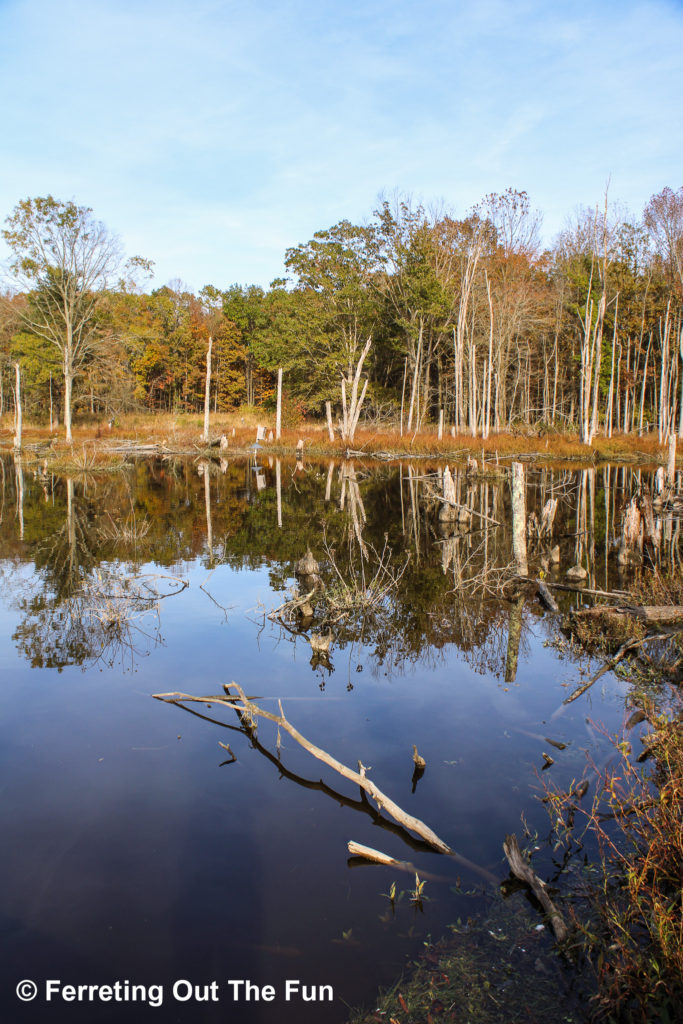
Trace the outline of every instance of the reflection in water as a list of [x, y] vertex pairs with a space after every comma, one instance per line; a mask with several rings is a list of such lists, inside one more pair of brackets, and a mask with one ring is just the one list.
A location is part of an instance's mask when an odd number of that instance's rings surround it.
[[[24, 490], [24, 481], [23, 466], [20, 454], [16, 453], [14, 457], [15, 472], [16, 476], [17, 516], [19, 527], [19, 537], [22, 541], [24, 537], [24, 517], [23, 512]], [[4, 462], [3, 464], [3, 493], [4, 491]]]
[[[309, 547], [321, 565], [313, 617], [286, 621], [292, 635], [310, 644], [312, 635], [329, 635], [337, 652], [362, 644], [375, 671], [401, 672], [406, 662], [433, 661], [445, 644], [456, 644], [473, 666], [514, 683], [526, 616], [539, 613], [523, 594], [505, 590], [511, 567], [524, 575], [544, 570], [549, 581], [563, 582], [566, 569], [578, 565], [587, 571], [586, 587], [609, 590], [622, 581], [625, 568], [617, 559], [625, 508], [633, 496], [656, 483], [653, 473], [627, 467], [554, 471], [519, 468], [476, 473], [407, 466], [371, 468], [351, 459], [323, 466], [270, 460], [275, 465], [254, 468], [250, 463], [203, 460], [195, 467], [178, 460], [135, 465], [113, 477], [58, 478], [41, 470], [27, 474], [20, 457], [10, 477], [3, 462], [3, 497], [14, 485], [15, 522], [4, 516], [0, 524], [5, 550], [33, 558], [38, 572], [31, 582], [16, 585], [15, 601], [24, 616], [14, 638], [32, 664], [54, 667], [112, 659], [125, 650], [131, 659], [161, 640], [160, 601], [165, 595], [137, 567], [150, 560], [183, 579], [187, 562], [200, 556], [208, 569], [268, 565], [273, 589], [285, 591], [297, 558]], [[680, 473], [671, 493], [655, 507], [656, 555], [665, 563], [680, 564]], [[442, 494], [448, 478], [455, 514], [444, 519]], [[541, 529], [549, 505], [557, 508], [550, 533]], [[332, 667], [320, 649], [312, 667]]]
[[[161, 600], [185, 589], [184, 581], [154, 573], [140, 574], [134, 564], [119, 562], [115, 552], [139, 553], [150, 523], [139, 523], [133, 514], [123, 521], [115, 521], [109, 508], [98, 506], [92, 481], [90, 497], [86, 497], [84, 486], [78, 495], [75, 480], [71, 476], [61, 481], [50, 480], [50, 494], [43, 479], [33, 495], [37, 503], [31, 510], [31, 530], [33, 554], [38, 571], [30, 581], [5, 575], [5, 591], [24, 615], [13, 636], [18, 647], [33, 667], [62, 669], [66, 666], [118, 662], [132, 669], [135, 660], [161, 641], [159, 608]], [[15, 458], [19, 540], [27, 540], [24, 528], [24, 475], [21, 461]], [[41, 499], [51, 504], [45, 519], [46, 533], [36, 528], [41, 525]]]

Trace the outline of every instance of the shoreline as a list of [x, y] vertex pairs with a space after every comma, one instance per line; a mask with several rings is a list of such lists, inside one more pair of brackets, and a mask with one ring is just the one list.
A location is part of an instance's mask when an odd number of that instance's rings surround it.
[[[360, 459], [385, 462], [431, 459], [467, 464], [471, 459], [489, 466], [514, 460], [591, 466], [612, 461], [640, 466], [666, 464], [668, 446], [659, 444], [656, 435], [639, 436], [619, 434], [610, 437], [597, 436], [591, 446], [585, 445], [574, 435], [557, 432], [539, 434], [530, 429], [492, 434], [486, 439], [462, 434], [439, 439], [435, 428], [429, 428], [409, 436], [401, 436], [398, 430], [359, 429], [353, 442], [330, 441], [325, 423], [306, 422], [284, 428], [279, 441], [260, 441], [256, 447], [257, 427], [264, 425], [267, 435], [271, 430], [267, 418], [227, 415], [215, 417], [208, 445], [201, 440], [202, 421], [199, 416], [167, 417], [128, 417], [111, 429], [97, 422], [76, 426], [71, 444], [62, 435], [45, 427], [32, 425], [24, 426], [21, 449], [15, 449], [12, 425], [3, 424], [0, 428], [0, 453], [9, 454], [20, 453], [27, 461], [46, 460], [63, 464], [72, 462], [79, 469], [85, 461], [102, 467], [121, 458], [155, 456], [178, 457], [242, 458], [255, 455], [296, 458], [303, 441], [303, 456], [307, 458]], [[218, 443], [223, 434], [227, 438], [228, 448], [219, 449]]]

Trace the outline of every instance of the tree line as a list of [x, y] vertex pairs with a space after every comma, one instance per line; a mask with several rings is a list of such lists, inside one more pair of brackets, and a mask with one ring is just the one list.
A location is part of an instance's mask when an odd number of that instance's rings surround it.
[[118, 240], [87, 208], [49, 196], [21, 201], [6, 219], [3, 235], [9, 248], [8, 281], [0, 307], [0, 414], [14, 408], [19, 380], [26, 414], [34, 420], [63, 420], [69, 438], [72, 413], [110, 419], [137, 409], [177, 413], [204, 409], [207, 347], [212, 338], [211, 409], [220, 412], [272, 402], [278, 368], [284, 369], [285, 409], [291, 417], [322, 414], [328, 400], [339, 414], [342, 406], [341, 381], [352, 382], [363, 353], [368, 385], [362, 416], [372, 424], [397, 426], [408, 434], [440, 420], [455, 431], [483, 437], [523, 425], [575, 431], [589, 444], [597, 433], [656, 431], [663, 442], [672, 431], [683, 434], [683, 191], [666, 188], [651, 197], [639, 219], [629, 217], [605, 197], [596, 207], [580, 209], [548, 250], [540, 244], [540, 217], [525, 192], [513, 190], [487, 196], [460, 219], [444, 207], [429, 207], [403, 196], [382, 199], [366, 224], [342, 221], [285, 252], [285, 275], [265, 289], [256, 285], [205, 286], [196, 295], [178, 281], [146, 291], [152, 264], [138, 256], [125, 261]]

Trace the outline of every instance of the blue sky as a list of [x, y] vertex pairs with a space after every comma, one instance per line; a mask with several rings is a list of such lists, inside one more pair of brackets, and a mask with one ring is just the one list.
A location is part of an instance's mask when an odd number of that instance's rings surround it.
[[459, 216], [488, 192], [524, 188], [544, 217], [544, 238], [548, 243], [578, 205], [599, 203], [609, 177], [611, 195], [638, 215], [651, 193], [683, 185], [683, 3], [670, 0], [575, 3], [510, 0], [346, 0], [254, 0], [247, 2], [145, 0], [0, 0], [0, 86], [3, 102], [0, 214], [3, 218], [22, 197], [50, 194], [88, 206], [123, 240], [126, 250], [155, 260], [157, 285], [179, 278], [191, 287], [268, 282], [283, 272], [283, 252], [343, 218], [362, 221], [370, 217], [380, 191], [402, 190], [428, 202], [443, 201]]

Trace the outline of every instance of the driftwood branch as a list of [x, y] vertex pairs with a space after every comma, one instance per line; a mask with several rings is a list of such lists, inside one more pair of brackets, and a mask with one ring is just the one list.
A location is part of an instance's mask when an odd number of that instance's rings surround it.
[[352, 856], [368, 862], [392, 867], [396, 869], [413, 875], [418, 874], [422, 878], [433, 881], [439, 881], [448, 882], [452, 880], [445, 877], [420, 870], [411, 862], [399, 860], [372, 848], [365, 846], [350, 840], [347, 845], [348, 851]]
[[290, 612], [309, 603], [316, 593], [316, 588], [314, 588], [306, 594], [297, 598], [293, 598], [285, 602], [270, 612], [267, 617], [272, 620], [278, 618], [283, 611]]
[[[619, 590], [607, 591], [564, 583], [556, 582], [546, 577], [545, 583], [548, 587], [554, 590], [560, 590], [570, 592], [579, 593], [583, 595], [596, 596], [616, 599], [628, 597], [628, 592]], [[517, 575], [517, 581], [533, 584], [537, 584], [538, 580], [533, 577]]]
[[413, 868], [406, 862], [402, 862], [388, 855], [353, 841], [349, 841], [347, 845], [349, 853], [353, 856], [357, 856], [378, 864], [389, 866], [395, 866], [402, 865]]
[[[223, 684], [227, 696], [223, 698], [213, 696], [197, 697], [179, 692], [175, 692], [153, 695], [158, 699], [174, 702], [194, 702], [223, 705], [237, 711], [241, 721], [254, 724], [256, 718], [263, 718], [272, 722], [289, 735], [314, 757], [327, 765], [345, 778], [357, 785], [374, 800], [377, 805], [404, 828], [416, 834], [435, 850], [454, 859], [459, 863], [484, 877], [496, 885], [499, 880], [491, 872], [455, 852], [423, 822], [404, 811], [375, 785], [364, 773], [354, 771], [304, 737], [286, 718], [280, 702], [280, 715], [275, 714], [260, 707], [247, 697], [239, 684]], [[230, 692], [232, 688], [236, 691], [235, 696]]]
[[[243, 726], [230, 725], [219, 719], [195, 710], [181, 701], [169, 700], [163, 695], [158, 694], [156, 698], [179, 708], [187, 713], [228, 730], [248, 735], [251, 747], [265, 757], [277, 770], [280, 776], [286, 778], [305, 789], [321, 792], [332, 799], [339, 805], [361, 812], [371, 817], [374, 825], [390, 833], [419, 853], [432, 852], [432, 848], [427, 843], [413, 835], [396, 822], [384, 816], [372, 806], [361, 790], [361, 799], [354, 799], [331, 787], [322, 780], [307, 779], [287, 768], [283, 762], [280, 749], [274, 754], [261, 744], [251, 730]], [[222, 701], [220, 697], [213, 697], [210, 702]], [[219, 742], [219, 746], [226, 750], [226, 745]], [[251, 697], [253, 700], [262, 698]]]
[[647, 642], [668, 639], [670, 634], [661, 634], [655, 635], [651, 634], [639, 640], [628, 641], [621, 646], [612, 659], [605, 663], [586, 683], [582, 684], [571, 693], [551, 716], [551, 721], [558, 717], [564, 707], [579, 698], [601, 678], [607, 672], [613, 670], [626, 654], [641, 647]]
[[629, 641], [621, 646], [613, 658], [602, 666], [588, 681], [577, 688], [563, 701], [563, 705], [568, 705], [580, 697], [590, 688], [606, 673], [614, 668], [630, 650], [634, 649], [642, 644], [642, 641]]
[[503, 849], [513, 875], [530, 887], [534, 895], [543, 908], [549, 919], [556, 938], [558, 942], [563, 942], [567, 939], [569, 932], [563, 916], [548, 895], [545, 883], [537, 876], [523, 856], [515, 834], [507, 836], [503, 845]]

